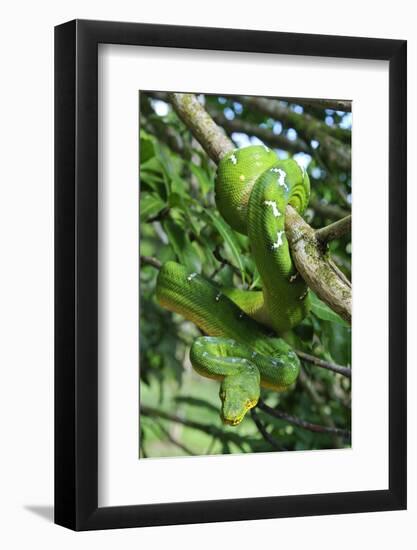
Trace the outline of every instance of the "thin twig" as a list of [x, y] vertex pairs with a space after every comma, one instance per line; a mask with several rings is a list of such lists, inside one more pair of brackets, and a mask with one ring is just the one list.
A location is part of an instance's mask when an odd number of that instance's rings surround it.
[[172, 444], [176, 446], [183, 451], [188, 455], [193, 456], [196, 454], [192, 451], [185, 445], [179, 441], [174, 438], [164, 427], [160, 422], [157, 422], [158, 426], [160, 430], [163, 434]]
[[346, 377], [351, 378], [351, 369], [348, 367], [335, 364], [328, 362], [324, 360], [308, 354], [299, 350], [295, 350], [295, 351], [299, 358], [305, 361], [313, 364], [319, 367], [336, 372]]
[[274, 449], [278, 451], [283, 451], [287, 449], [282, 448], [276, 439], [271, 436], [259, 418], [257, 414], [255, 409], [251, 409], [251, 416], [257, 428], [263, 437]]
[[216, 267], [212, 274], [211, 274], [209, 278], [212, 279], [214, 279], [219, 272], [227, 265], [225, 261], [223, 260], [222, 259], [220, 265]]
[[165, 419], [166, 420], [181, 424], [186, 427], [198, 430], [220, 440], [220, 441], [233, 443], [242, 449], [243, 442], [251, 446], [256, 444], [257, 439], [245, 437], [244, 439], [237, 433], [222, 430], [222, 429], [210, 424], [206, 424], [178, 416], [178, 415], [169, 413], [149, 406], [141, 405], [140, 408], [140, 413], [145, 416]]
[[238, 277], [242, 280], [242, 276], [241, 273], [238, 268], [237, 268], [227, 259], [223, 257], [220, 251], [220, 247], [216, 245], [216, 247], [213, 251], [213, 255], [217, 261], [219, 261], [222, 265], [223, 268], [226, 265], [230, 267], [230, 268], [235, 274]]
[[345, 210], [337, 205], [329, 204], [324, 203], [316, 199], [312, 198], [309, 205], [317, 214], [326, 218], [335, 219], [340, 219], [350, 214]]
[[[302, 387], [306, 392], [309, 396], [311, 400], [317, 408], [317, 411], [320, 417], [323, 424], [331, 428], [335, 428], [335, 424], [332, 417], [328, 415], [324, 414], [323, 406], [325, 405], [326, 401], [324, 397], [318, 393], [316, 386], [314, 382], [307, 374], [305, 370], [302, 365], [300, 372], [298, 381]], [[343, 448], [343, 443], [342, 438], [336, 434], [332, 434], [332, 438], [335, 448]]]
[[349, 215], [333, 223], [320, 229], [316, 230], [316, 236], [317, 240], [326, 245], [329, 241], [337, 239], [351, 232], [351, 223], [352, 217]]
[[143, 265], [149, 265], [157, 269], [161, 269], [162, 265], [162, 263], [157, 259], [153, 257], [149, 256], [140, 256], [140, 264]]
[[260, 399], [257, 405], [261, 410], [270, 415], [281, 420], [288, 422], [288, 423], [313, 432], [322, 433], [327, 433], [335, 435], [341, 435], [346, 438], [349, 439], [351, 435], [350, 431], [338, 428], [329, 427], [316, 424], [309, 422], [279, 410], [271, 407], [266, 404]]
[[344, 281], [351, 289], [353, 287], [352, 286], [351, 282], [345, 274], [336, 264], [332, 257], [327, 260], [329, 264], [338, 277]]

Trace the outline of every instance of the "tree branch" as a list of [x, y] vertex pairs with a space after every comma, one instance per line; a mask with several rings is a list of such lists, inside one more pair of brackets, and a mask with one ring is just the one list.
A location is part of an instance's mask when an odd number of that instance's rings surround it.
[[351, 369], [348, 367], [337, 365], [308, 354], [299, 350], [294, 350], [299, 358], [316, 366], [327, 369], [342, 375], [346, 377], [351, 378]]
[[326, 245], [329, 241], [337, 239], [343, 236], [351, 231], [351, 214], [327, 226], [320, 229], [316, 230], [316, 236], [317, 240]]
[[[351, 323], [351, 289], [346, 283], [332, 268], [324, 254], [321, 245], [316, 238], [314, 229], [310, 227], [294, 209], [288, 205], [286, 209], [286, 232], [295, 265], [307, 284], [325, 303], [347, 321]], [[170, 93], [168, 97], [178, 115], [188, 127], [214, 162], [218, 163], [227, 152], [234, 149], [234, 145], [212, 119], [193, 94]]]
[[346, 282], [333, 268], [326, 255], [321, 244], [316, 237], [316, 233], [289, 204], [286, 209], [286, 217], [285, 224], [287, 236], [296, 268], [307, 284], [319, 297], [323, 301], [349, 323], [351, 322], [351, 288]]
[[251, 123], [241, 119], [228, 120], [223, 114], [210, 111], [216, 123], [226, 130], [230, 134], [234, 132], [240, 132], [257, 137], [272, 148], [277, 148], [294, 153], [301, 152], [312, 154], [310, 147], [305, 142], [300, 139], [290, 140], [282, 134], [275, 134], [270, 130]]
[[309, 107], [325, 109], [331, 109], [335, 111], [351, 112], [352, 106], [352, 100], [323, 99], [309, 98], [287, 98], [283, 97], [282, 100], [299, 105]]
[[259, 400], [257, 406], [258, 408], [271, 416], [287, 422], [288, 423], [313, 432], [320, 433], [326, 433], [334, 435], [340, 435], [348, 439], [350, 438], [351, 434], [349, 430], [347, 430], [325, 426], [320, 425], [309, 422], [271, 407], [269, 406], [261, 400]]
[[240, 99], [244, 105], [250, 108], [254, 108], [267, 115], [277, 120], [285, 122], [293, 127], [305, 140], [309, 141], [316, 138], [320, 143], [320, 148], [326, 156], [327, 161], [331, 164], [336, 164], [339, 168], [349, 170], [351, 163], [351, 150], [349, 146], [339, 140], [337, 136], [347, 135], [347, 131], [339, 128], [333, 128], [318, 120], [310, 115], [306, 114], [301, 115], [284, 106], [277, 100], [259, 97], [243, 96]]
[[316, 199], [312, 198], [310, 200], [310, 206], [317, 214], [326, 218], [335, 219], [339, 219], [348, 216], [349, 212], [340, 207], [336, 205], [330, 204], [326, 204]]

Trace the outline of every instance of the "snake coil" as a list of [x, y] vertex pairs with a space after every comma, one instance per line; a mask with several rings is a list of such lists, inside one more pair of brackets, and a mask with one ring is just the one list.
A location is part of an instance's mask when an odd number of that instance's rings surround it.
[[207, 336], [197, 338], [191, 346], [190, 359], [194, 369], [203, 376], [220, 381], [221, 415], [224, 424], [238, 425], [248, 410], [257, 404], [261, 386], [280, 391], [289, 389], [299, 376], [300, 364], [297, 355], [282, 338], [270, 336], [270, 329], [280, 336], [301, 322], [308, 312], [310, 307], [307, 287], [294, 267], [285, 233], [285, 210], [288, 203], [302, 215], [308, 204], [310, 189], [308, 174], [293, 159], [279, 160], [275, 153], [265, 146], [251, 146], [229, 152], [223, 157], [218, 165], [215, 190], [217, 207], [222, 216], [235, 231], [248, 235], [252, 254], [262, 282], [262, 291], [248, 291], [237, 289], [222, 289], [212, 282], [195, 273], [189, 273], [185, 267], [175, 262], [168, 262], [162, 266], [157, 279], [156, 296], [161, 306], [180, 314], [197, 325]]

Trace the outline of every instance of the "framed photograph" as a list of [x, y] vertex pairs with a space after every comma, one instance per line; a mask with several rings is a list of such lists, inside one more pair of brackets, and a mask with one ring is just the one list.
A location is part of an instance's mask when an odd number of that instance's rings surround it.
[[76, 530], [84, 530], [406, 509], [406, 41], [395, 40], [77, 20], [55, 28], [55, 268], [55, 523]]

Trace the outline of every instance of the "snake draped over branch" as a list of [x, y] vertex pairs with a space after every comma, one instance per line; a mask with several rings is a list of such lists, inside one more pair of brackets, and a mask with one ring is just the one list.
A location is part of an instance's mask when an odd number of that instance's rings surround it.
[[[222, 288], [198, 274], [188, 272], [184, 266], [172, 261], [163, 264], [158, 276], [156, 294], [160, 305], [183, 316], [197, 325], [207, 336], [197, 338], [192, 344], [190, 358], [193, 367], [200, 375], [220, 381], [221, 415], [224, 424], [239, 425], [248, 410], [256, 405], [259, 399], [261, 386], [279, 391], [289, 390], [297, 379], [300, 369], [299, 359], [287, 342], [279, 337], [300, 323], [309, 311], [310, 303], [307, 286], [294, 267], [285, 233], [285, 211], [288, 203], [302, 215], [309, 201], [310, 185], [307, 173], [293, 159], [281, 160], [268, 147], [259, 145], [234, 150], [226, 154], [219, 162], [215, 189], [217, 209], [234, 230], [249, 237], [251, 252], [262, 281], [262, 291], [249, 291], [233, 288]], [[271, 338], [271, 329], [276, 335]]]

